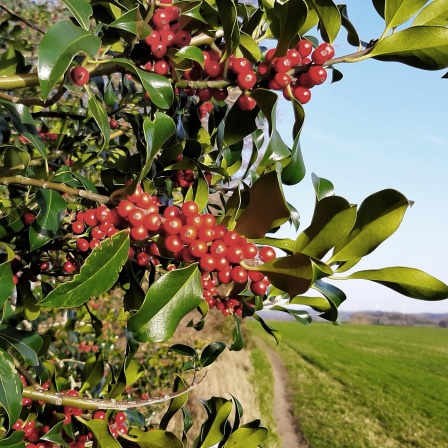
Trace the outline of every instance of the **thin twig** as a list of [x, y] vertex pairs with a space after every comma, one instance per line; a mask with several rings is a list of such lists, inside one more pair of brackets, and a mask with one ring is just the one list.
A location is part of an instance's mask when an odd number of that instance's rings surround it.
[[42, 34], [45, 34], [45, 30], [44, 30], [37, 25], [28, 20], [11, 10], [7, 7], [3, 5], [0, 4], [0, 8], [4, 10], [10, 15], [15, 18], [21, 21], [31, 28], [36, 30], [37, 31]]

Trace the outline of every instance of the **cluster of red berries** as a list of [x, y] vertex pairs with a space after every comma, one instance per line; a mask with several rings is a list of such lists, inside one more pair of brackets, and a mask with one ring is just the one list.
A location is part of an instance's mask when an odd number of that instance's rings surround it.
[[[54, 142], [58, 139], [59, 135], [60, 134], [49, 132], [39, 132], [39, 134], [42, 140], [47, 143]], [[31, 143], [29, 139], [21, 135], [18, 138], [19, 142], [23, 144], [29, 144]]]
[[[255, 244], [251, 243], [234, 231], [229, 231], [225, 226], [217, 224], [215, 216], [209, 213], [201, 214], [196, 203], [192, 201], [185, 201], [180, 208], [173, 205], [165, 207], [161, 213], [159, 199], [143, 191], [138, 185], [134, 193], [119, 201], [116, 208], [109, 208], [104, 205], [78, 213], [71, 225], [72, 232], [77, 235], [76, 246], [79, 252], [86, 252], [99, 246], [102, 240], [112, 236], [122, 229], [128, 229], [131, 240], [129, 258], [134, 260], [143, 267], [160, 264], [159, 256], [185, 264], [197, 262], [202, 273], [204, 293], [204, 298], [211, 308], [215, 307], [222, 310], [224, 314], [229, 314], [231, 309], [240, 314], [240, 300], [233, 296], [231, 300], [218, 286], [232, 284], [246, 285], [250, 282], [249, 289], [253, 295], [264, 295], [269, 284], [267, 278], [258, 272], [245, 269], [239, 264], [243, 261], [255, 265], [275, 258], [275, 251], [266, 245], [259, 250]], [[169, 264], [168, 269], [175, 269], [177, 264]]]
[[178, 7], [172, 5], [172, 0], [164, 0], [156, 9], [151, 19], [150, 24], [153, 30], [149, 36], [145, 38], [144, 43], [150, 47], [151, 53], [151, 60], [146, 63], [143, 67], [145, 70], [152, 71], [160, 75], [166, 76], [170, 74], [171, 69], [169, 61], [165, 57], [170, 47], [174, 47], [179, 49], [189, 45], [191, 41], [191, 36], [189, 32], [180, 29], [180, 19], [181, 13]]
[[[174, 170], [171, 176], [171, 179], [175, 188], [179, 187], [182, 188], [188, 188], [194, 185], [195, 181], [195, 174], [193, 170], [189, 169], [183, 170]], [[212, 172], [204, 172], [204, 176], [208, 184], [210, 185], [212, 180]]]

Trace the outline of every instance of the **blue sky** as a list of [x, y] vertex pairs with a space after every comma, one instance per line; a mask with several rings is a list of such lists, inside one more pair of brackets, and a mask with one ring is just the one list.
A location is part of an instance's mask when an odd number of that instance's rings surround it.
[[[445, 262], [448, 251], [448, 200], [446, 195], [448, 163], [448, 114], [446, 103], [448, 96], [448, 80], [439, 78], [446, 72], [431, 72], [418, 70], [401, 64], [367, 60], [359, 63], [337, 65], [344, 75], [341, 82], [314, 87], [312, 100], [305, 105], [306, 119], [301, 138], [301, 144], [307, 170], [306, 178], [298, 185], [285, 188], [287, 200], [297, 208], [301, 215], [301, 231], [307, 227], [312, 217], [314, 198], [311, 176], [312, 172], [333, 182], [337, 193], [356, 205], [372, 193], [387, 188], [397, 189], [415, 203], [406, 213], [403, 223], [394, 235], [357, 265], [356, 270], [395, 266], [407, 266], [422, 269], [448, 284], [448, 270]], [[362, 280], [336, 282], [349, 296], [341, 310], [379, 310], [411, 313], [424, 312], [448, 312], [448, 300], [439, 302], [425, 302], [404, 297], [382, 286]], [[368, 0], [346, 0], [348, 14], [364, 42], [380, 36], [384, 28], [384, 23]], [[279, 111], [279, 130], [287, 142], [291, 145], [292, 111], [289, 104], [282, 102]], [[337, 57], [354, 51], [346, 42], [344, 30], [335, 44]], [[278, 236], [295, 237], [296, 233], [285, 228]]]

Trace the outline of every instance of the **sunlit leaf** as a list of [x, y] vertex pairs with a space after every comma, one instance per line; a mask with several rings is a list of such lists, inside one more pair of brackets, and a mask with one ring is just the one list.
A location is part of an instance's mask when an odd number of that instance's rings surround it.
[[0, 403], [8, 415], [8, 424], [10, 427], [18, 420], [22, 408], [21, 403], [23, 386], [17, 371], [9, 357], [6, 353], [0, 350]]
[[21, 354], [25, 362], [30, 365], [35, 366], [39, 365], [37, 355], [42, 345], [42, 338], [36, 333], [32, 331], [19, 330], [3, 323], [0, 327], [0, 347], [6, 351], [9, 347], [11, 345]]
[[394, 28], [400, 25], [409, 20], [413, 16], [426, 4], [428, 0], [387, 0], [385, 3], [385, 20], [387, 27]]
[[431, 301], [442, 300], [448, 298], [448, 285], [434, 277], [418, 269], [405, 267], [390, 267], [374, 270], [367, 270], [356, 272], [345, 278], [350, 279], [361, 279], [370, 280], [392, 289], [397, 292], [406, 296], [416, 299]]
[[434, 0], [424, 7], [416, 17], [412, 25], [414, 26], [425, 25], [435, 25], [446, 26], [448, 21], [448, 3], [444, 0]]
[[340, 29], [341, 23], [341, 18], [340, 13], [338, 7], [334, 4], [332, 0], [307, 0], [307, 2], [313, 6], [319, 17], [320, 31], [324, 40], [329, 43], [332, 43], [336, 37]]
[[93, 13], [92, 7], [87, 0], [61, 0], [68, 8], [78, 23], [87, 31], [90, 27], [90, 18]]
[[149, 26], [141, 15], [139, 6], [136, 6], [135, 8], [128, 11], [120, 17], [108, 25], [110, 27], [120, 29], [128, 32], [136, 36], [140, 41], [151, 34], [151, 27]]
[[39, 81], [41, 88], [43, 98], [47, 99], [51, 91], [62, 78], [76, 54], [82, 52], [92, 57], [96, 56], [101, 44], [101, 40], [97, 37], [92, 35], [83, 29], [73, 24], [67, 20], [60, 20], [50, 27], [44, 36], [39, 46], [38, 63], [38, 67]]
[[62, 284], [49, 293], [40, 303], [42, 306], [51, 307], [64, 308], [81, 306], [88, 301], [90, 297], [95, 297], [109, 290], [117, 280], [119, 272], [128, 258], [129, 246], [129, 237], [126, 231], [122, 231], [112, 237], [112, 238], [102, 241], [100, 248], [95, 249], [86, 259], [79, 273], [73, 279]]

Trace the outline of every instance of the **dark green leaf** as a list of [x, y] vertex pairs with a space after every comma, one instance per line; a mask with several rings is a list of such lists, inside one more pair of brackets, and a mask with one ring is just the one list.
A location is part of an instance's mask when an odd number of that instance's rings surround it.
[[88, 89], [89, 96], [88, 103], [88, 107], [89, 111], [92, 115], [97, 124], [100, 129], [103, 136], [103, 141], [101, 147], [102, 150], [108, 145], [110, 137], [110, 131], [111, 131], [108, 117], [105, 109], [101, 102], [91, 93], [90, 89]]
[[238, 104], [234, 103], [229, 112], [226, 118], [223, 137], [225, 146], [230, 146], [242, 140], [256, 130], [257, 126], [255, 121], [259, 112], [257, 107], [250, 111], [242, 111]]
[[57, 422], [47, 433], [46, 433], [40, 437], [40, 439], [55, 443], [58, 446], [65, 448], [69, 447], [68, 446], [67, 442], [65, 441], [63, 437], [63, 433], [62, 429], [65, 425], [64, 424], [64, 420]]
[[26, 106], [9, 102], [0, 98], [0, 104], [6, 107], [11, 118], [12, 123], [16, 129], [21, 135], [29, 140], [38, 151], [45, 161], [47, 157], [47, 150], [36, 128], [34, 120], [29, 110]]
[[188, 356], [194, 358], [196, 358], [197, 354], [195, 349], [193, 347], [182, 344], [176, 344], [170, 347], [170, 351], [172, 351], [176, 353], [184, 356]]
[[197, 203], [200, 210], [204, 210], [209, 202], [209, 188], [207, 180], [202, 176], [204, 175], [199, 175], [192, 186], [188, 190], [185, 196], [185, 200], [191, 200]]
[[17, 67], [18, 61], [17, 62], [16, 52], [12, 44], [7, 50], [0, 54], [0, 76], [6, 76], [15, 75]]
[[90, 17], [92, 16], [93, 12], [92, 8], [88, 1], [84, 0], [61, 0], [68, 8], [78, 23], [87, 31], [90, 27]]
[[8, 262], [0, 264], [0, 308], [2, 308], [5, 302], [13, 292], [14, 288], [13, 276], [11, 268], [11, 264]]
[[261, 318], [259, 314], [255, 313], [252, 317], [260, 323], [264, 331], [271, 335], [275, 340], [277, 345], [280, 343], [281, 339], [281, 335], [280, 331], [277, 330], [269, 325]]
[[330, 310], [331, 306], [326, 298], [322, 297], [306, 296], [297, 296], [290, 299], [289, 303], [292, 304], [306, 305], [320, 312], [324, 312]]
[[241, 350], [244, 346], [244, 342], [242, 333], [241, 328], [241, 320], [237, 315], [233, 314], [234, 322], [234, 327], [232, 332], [233, 340], [231, 345], [229, 348], [230, 351], [237, 351]]
[[213, 397], [209, 400], [203, 402], [204, 406], [208, 409], [208, 420], [202, 425], [201, 436], [201, 443], [198, 448], [209, 448], [220, 442], [224, 436], [224, 428], [232, 409], [232, 401], [217, 397]]
[[310, 226], [299, 235], [295, 243], [294, 252], [300, 252], [313, 257], [320, 259], [332, 248], [343, 239], [354, 226], [356, 219], [356, 207], [349, 204], [347, 200], [338, 196], [330, 196], [316, 202], [314, 214]]
[[385, 15], [385, 1], [387, 0], [372, 0], [374, 6], [379, 15], [384, 19]]
[[381, 60], [398, 62], [418, 68], [426, 70], [437, 70], [447, 68], [448, 66], [448, 28], [439, 26], [414, 26], [394, 33], [375, 44], [368, 56]]
[[165, 143], [174, 133], [176, 128], [173, 120], [167, 115], [157, 111], [152, 121], [149, 117], [144, 118], [143, 127], [146, 143], [146, 158], [144, 166], [139, 175], [137, 183], [144, 179], [151, 168], [155, 157]]
[[312, 321], [311, 317], [307, 311], [299, 310], [278, 305], [274, 305], [274, 306], [269, 308], [270, 311], [280, 311], [288, 314], [292, 316], [298, 322], [304, 325], [310, 325], [311, 321]]
[[63, 20], [57, 22], [48, 29], [39, 46], [38, 63], [38, 74], [43, 98], [47, 99], [51, 91], [62, 78], [76, 54], [82, 52], [92, 57], [96, 55], [101, 45], [101, 40], [67, 20]]
[[117, 64], [125, 68], [130, 72], [138, 76], [143, 87], [150, 97], [151, 101], [158, 107], [163, 109], [167, 109], [172, 105], [174, 98], [174, 93], [170, 81], [164, 76], [159, 75], [139, 69], [131, 62], [129, 60], [122, 58], [117, 58], [113, 60], [113, 64]]
[[142, 306], [128, 321], [128, 330], [132, 332], [137, 340], [142, 341], [160, 342], [169, 339], [175, 331], [181, 320], [184, 317], [198, 306], [202, 299], [202, 288], [200, 278], [200, 273], [195, 263], [191, 266], [169, 272], [161, 277], [149, 288]]
[[335, 247], [333, 256], [331, 258], [330, 262], [341, 261], [346, 261], [359, 258], [369, 254], [397, 230], [402, 221], [405, 212], [409, 206], [409, 202], [400, 192], [390, 189], [386, 189], [372, 195], [365, 199], [359, 208], [356, 221], [354, 226], [350, 233]]
[[8, 438], [0, 440], [0, 447], [15, 448], [25, 448], [24, 436], [24, 432], [19, 430], [20, 431], [14, 431]]
[[79, 273], [71, 280], [62, 284], [49, 293], [40, 303], [43, 306], [61, 308], [75, 307], [80, 306], [87, 302], [90, 297], [95, 297], [109, 290], [117, 280], [119, 272], [128, 258], [129, 246], [129, 238], [127, 232], [123, 231], [115, 235], [110, 239], [104, 240], [101, 244], [100, 248], [94, 249], [85, 261]]
[[334, 4], [332, 0], [307, 0], [309, 4], [313, 6], [319, 17], [319, 27], [323, 38], [327, 43], [332, 43], [336, 37], [340, 29], [341, 23], [341, 18], [340, 13], [338, 7]]
[[448, 286], [436, 278], [418, 269], [405, 267], [389, 267], [375, 270], [367, 270], [356, 272], [345, 278], [350, 279], [363, 279], [373, 281], [388, 287], [406, 296], [417, 299], [430, 301], [443, 300], [448, 298]]
[[260, 49], [258, 45], [252, 37], [242, 31], [240, 34], [240, 39], [239, 48], [243, 55], [245, 57], [252, 62], [256, 63], [261, 60], [261, 53]]
[[12, 362], [7, 354], [0, 349], [0, 403], [8, 415], [8, 426], [10, 427], [18, 420], [22, 408], [21, 403], [23, 386], [18, 374]]
[[224, 33], [224, 40], [226, 48], [227, 55], [233, 54], [237, 47], [239, 43], [240, 39], [240, 35], [238, 23], [238, 19], [236, 6], [233, 0], [216, 0], [215, 2], [218, 9], [220, 19]]
[[110, 27], [120, 29], [128, 32], [136, 36], [140, 41], [151, 34], [151, 27], [147, 24], [143, 18], [140, 13], [140, 7], [136, 6], [135, 8], [128, 11], [119, 18], [114, 21], [108, 25]]
[[35, 220], [29, 230], [30, 249], [35, 250], [41, 247], [54, 238], [56, 235], [64, 218], [67, 205], [59, 192], [53, 190], [40, 188], [36, 196], [36, 200], [39, 206], [39, 212]]
[[[250, 202], [246, 209], [242, 212], [238, 219], [235, 229], [238, 232], [248, 238], [263, 238], [268, 231], [281, 225], [288, 221], [290, 213], [283, 194], [279, 173], [274, 170], [258, 178], [249, 191], [250, 197]], [[269, 197], [269, 207], [266, 207], [266, 201]]]
[[225, 343], [216, 341], [206, 346], [203, 351], [201, 355], [199, 363], [200, 363], [201, 367], [206, 367], [212, 364], [225, 349], [226, 345]]
[[82, 386], [80, 392], [91, 389], [98, 385], [104, 377], [104, 364], [103, 353], [99, 352], [88, 357], [84, 365], [84, 367], [81, 373], [82, 382]]
[[313, 276], [313, 270], [311, 261], [309, 257], [301, 253], [297, 253], [290, 256], [281, 257], [267, 262], [252, 269], [263, 272], [274, 286], [288, 293], [291, 297], [306, 292], [312, 284]]
[[3, 324], [0, 327], [0, 346], [6, 351], [9, 345], [11, 345], [20, 353], [27, 364], [34, 366], [38, 365], [37, 353], [38, 353], [42, 345], [42, 338], [36, 333], [32, 331], [18, 330], [16, 328]]
[[251, 241], [257, 244], [266, 245], [272, 246], [283, 250], [291, 253], [294, 251], [294, 247], [295, 243], [294, 240], [286, 238], [284, 239], [280, 239], [269, 237], [264, 237], [266, 238], [256, 239], [252, 239]]
[[446, 0], [434, 0], [425, 7], [417, 16], [414, 20], [412, 26], [427, 25], [435, 25], [446, 26], [448, 21], [448, 5]]
[[[169, 406], [166, 412], [161, 419], [159, 424], [159, 428], [166, 430], [168, 424], [172, 418], [186, 403], [188, 399], [188, 393], [185, 393], [172, 399], [171, 400]], [[176, 392], [181, 389], [186, 387], [186, 383], [178, 376], [174, 380], [173, 388], [173, 392]]]
[[410, 19], [426, 4], [428, 0], [387, 0], [385, 3], [385, 21], [388, 28], [394, 28], [404, 23]]
[[321, 280], [319, 280], [314, 283], [313, 288], [322, 293], [328, 301], [330, 306], [330, 310], [324, 312], [320, 317], [338, 324], [338, 309], [341, 304], [345, 301], [346, 297], [345, 293], [341, 290], [335, 286], [325, 282]]
[[198, 62], [203, 68], [204, 62], [204, 55], [201, 49], [197, 47], [193, 46], [185, 46], [177, 51], [175, 55], [175, 56], [183, 59], [187, 59], [192, 60]]
[[360, 46], [361, 42], [355, 27], [353, 25], [348, 18], [347, 7], [346, 5], [338, 5], [340, 12], [342, 21], [342, 25], [347, 31], [347, 39], [348, 43], [356, 47]]

